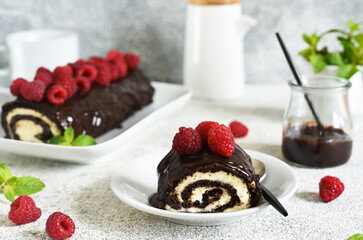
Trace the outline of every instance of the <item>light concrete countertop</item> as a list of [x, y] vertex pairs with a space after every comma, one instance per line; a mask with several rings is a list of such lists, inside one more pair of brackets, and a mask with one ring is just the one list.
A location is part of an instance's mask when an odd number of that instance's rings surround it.
[[[240, 120], [248, 126], [250, 131], [247, 137], [235, 141], [245, 149], [260, 151], [284, 160], [281, 150], [283, 112], [289, 101], [289, 88], [284, 85], [264, 85], [247, 85], [244, 97], [238, 101], [223, 103], [214, 103], [192, 100], [176, 113], [154, 124], [141, 135], [136, 136], [110, 156], [88, 165], [72, 164], [11, 154], [0, 151], [0, 162], [5, 162], [16, 176], [29, 175], [39, 177], [46, 185], [44, 190], [32, 196], [38, 207], [42, 208], [42, 217], [36, 222], [19, 226], [13, 225], [7, 217], [10, 207], [4, 196], [0, 196], [0, 239], [48, 239], [45, 229], [46, 220], [51, 213], [60, 211], [72, 217], [77, 227], [72, 239], [255, 239], [347, 239], [356, 233], [363, 233], [363, 188], [362, 184], [363, 164], [363, 117], [355, 119], [353, 155], [347, 164], [338, 167], [322, 169], [315, 169], [292, 167], [298, 176], [300, 182], [296, 194], [284, 204], [290, 215], [285, 218], [272, 208], [268, 210], [245, 218], [233, 224], [209, 227], [179, 225], [135, 209], [121, 202], [110, 189], [110, 178], [114, 171], [133, 160], [171, 147], [172, 138], [180, 126], [195, 127], [200, 121], [211, 120], [226, 124], [233, 120]], [[340, 178], [346, 186], [344, 193], [337, 199], [329, 203], [323, 203], [318, 196], [318, 183], [325, 175], [332, 175]], [[149, 170], [155, 172], [155, 168]]]

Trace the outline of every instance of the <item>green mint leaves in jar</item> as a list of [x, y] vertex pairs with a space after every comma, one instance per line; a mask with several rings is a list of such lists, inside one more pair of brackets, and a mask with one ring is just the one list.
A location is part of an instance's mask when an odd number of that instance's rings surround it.
[[[343, 78], [348, 79], [355, 74], [358, 70], [357, 66], [363, 66], [363, 33], [360, 28], [359, 24], [349, 19], [348, 24], [348, 31], [337, 29], [331, 29], [320, 34], [316, 33], [316, 32], [310, 35], [306, 34], [303, 34], [303, 40], [308, 44], [308, 48], [304, 49], [298, 53], [312, 64], [315, 73], [321, 72], [329, 65], [338, 66], [337, 76]], [[323, 38], [326, 38], [332, 34], [337, 35], [337, 40], [341, 46], [341, 50], [337, 51], [330, 51], [326, 45], [319, 48], [319, 44]]]

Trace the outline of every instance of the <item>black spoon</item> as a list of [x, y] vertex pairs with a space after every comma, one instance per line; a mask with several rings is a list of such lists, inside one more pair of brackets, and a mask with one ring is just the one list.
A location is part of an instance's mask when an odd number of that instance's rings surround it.
[[266, 187], [261, 184], [260, 183], [262, 190], [262, 194], [266, 201], [268, 202], [278, 211], [284, 216], [288, 216], [288, 212], [286, 210], [278, 200]]
[[[278, 32], [277, 31], [276, 35], [279, 42], [286, 58], [290, 68], [298, 85], [299, 85], [303, 88], [304, 88], [301, 81], [301, 78], [298, 73], [297, 69], [294, 64], [292, 59], [284, 43]], [[319, 131], [319, 135], [320, 137], [324, 135], [324, 129], [322, 124], [317, 114], [309, 97], [307, 93], [305, 92], [304, 91], [304, 96], [309, 107], [312, 113], [317, 124], [318, 129]]]

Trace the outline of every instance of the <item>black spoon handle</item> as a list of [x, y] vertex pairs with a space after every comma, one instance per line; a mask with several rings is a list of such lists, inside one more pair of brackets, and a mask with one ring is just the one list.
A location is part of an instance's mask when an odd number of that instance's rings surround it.
[[268, 202], [278, 211], [284, 216], [288, 216], [288, 212], [286, 210], [278, 200], [266, 187], [261, 184], [262, 192], [263, 196], [266, 200]]
[[[303, 85], [300, 77], [296, 67], [281, 37], [278, 32], [277, 34], [276, 32], [276, 36], [279, 42], [287, 61], [291, 70], [298, 85], [300, 85], [302, 88], [303, 86]], [[319, 132], [319, 136], [323, 136], [324, 134], [324, 129], [322, 124], [317, 114], [309, 97], [307, 93], [305, 92], [304, 91], [304, 96], [311, 111], [316, 121]]]

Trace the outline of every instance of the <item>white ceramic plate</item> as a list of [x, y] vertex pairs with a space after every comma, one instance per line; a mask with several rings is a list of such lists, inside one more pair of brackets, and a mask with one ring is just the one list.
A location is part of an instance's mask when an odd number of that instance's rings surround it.
[[[181, 224], [207, 226], [212, 225], [217, 225], [230, 223], [241, 219], [246, 216], [260, 212], [272, 206], [262, 200], [258, 206], [244, 210], [225, 213], [205, 213], [201, 214], [196, 213], [174, 212], [152, 207], [148, 202], [148, 198], [152, 193], [156, 192], [157, 186], [157, 178], [156, 169], [158, 164], [168, 151], [136, 159], [124, 166], [114, 174], [111, 180], [111, 188], [117, 197], [122, 201], [130, 206], [142, 211], [152, 214], [160, 216], [170, 221]], [[250, 156], [263, 162], [266, 167], [266, 175], [262, 183], [283, 203], [293, 196], [298, 186], [298, 179], [291, 167], [282, 161], [276, 158], [266, 154], [254, 151], [246, 150]]]
[[[127, 119], [122, 124], [122, 128], [118, 129], [114, 129], [96, 139], [97, 145], [81, 147], [71, 147], [39, 143], [34, 143], [4, 138], [5, 134], [1, 126], [0, 129], [0, 151], [4, 151], [18, 154], [71, 162], [88, 163], [110, 153], [134, 136], [136, 136], [144, 129], [154, 122], [173, 112], [187, 102], [192, 94], [182, 86], [174, 84], [152, 82], [155, 89], [155, 94], [153, 99], [153, 103], [145, 107]], [[8, 89], [0, 88], [0, 106], [14, 98], [10, 96]]]

